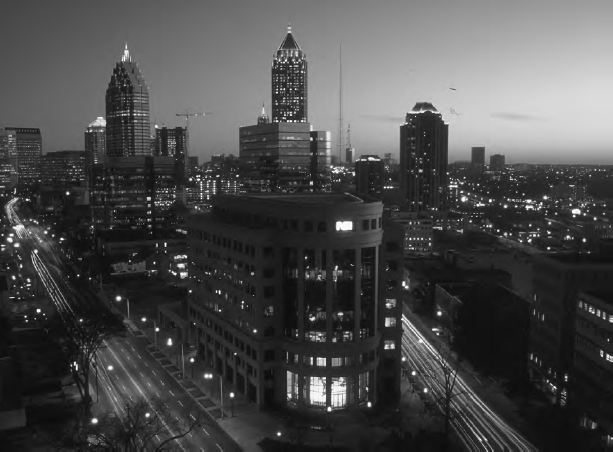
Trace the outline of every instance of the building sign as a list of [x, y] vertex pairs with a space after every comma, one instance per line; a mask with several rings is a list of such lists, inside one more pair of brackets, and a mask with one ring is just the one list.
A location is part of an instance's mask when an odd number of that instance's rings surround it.
[[112, 264], [113, 271], [110, 275], [124, 274], [146, 272], [146, 261], [142, 261], [140, 262], [123, 262]]

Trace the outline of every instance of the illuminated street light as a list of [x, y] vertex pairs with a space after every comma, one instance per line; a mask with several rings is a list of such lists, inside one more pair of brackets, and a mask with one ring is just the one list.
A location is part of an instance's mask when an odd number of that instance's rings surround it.
[[115, 368], [111, 365], [109, 365], [107, 368], [108, 371], [111, 371]]
[[120, 295], [117, 295], [115, 298], [115, 299], [117, 302], [121, 302], [122, 298]]
[[281, 431], [277, 431], [277, 437], [279, 437], [283, 434], [282, 433]]
[[437, 311], [437, 316], [440, 316], [438, 317], [442, 316], [442, 311], [438, 310], [440, 311]]
[[424, 394], [428, 393], [428, 388], [424, 388], [423, 390]]
[[93, 419], [92, 417], [91, 423], [95, 425], [96, 424], [98, 423], [98, 419], [94, 417]]
[[229, 397], [230, 395], [231, 405], [231, 417], [234, 417], [234, 399], [235, 395], [234, 392], [230, 392]]
[[326, 409], [329, 414], [332, 410], [331, 406], [327, 406], [327, 409]]
[[146, 322], [147, 319], [144, 317], [142, 317], [141, 320], [142, 322]]
[[172, 338], [168, 338], [167, 343], [168, 346], [172, 346], [173, 344]]
[[416, 372], [414, 369], [411, 373], [412, 376], [416, 376]]
[[147, 412], [146, 414], [145, 412], [145, 417], [148, 418], [151, 416], [149, 412]]
[[367, 408], [371, 408], [372, 406], [372, 404], [369, 400], [367, 403]]

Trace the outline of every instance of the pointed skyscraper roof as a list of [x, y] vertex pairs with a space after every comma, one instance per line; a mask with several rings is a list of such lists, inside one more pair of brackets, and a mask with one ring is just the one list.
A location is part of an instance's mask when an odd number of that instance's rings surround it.
[[266, 116], [265, 107], [264, 103], [263, 102], [262, 107], [261, 116]]
[[301, 50], [294, 38], [292, 34], [291, 28], [291, 24], [288, 24], [288, 31], [286, 36], [279, 48], [279, 50]]
[[128, 48], [127, 42], [126, 42], [123, 56], [122, 57], [122, 62], [127, 62], [131, 61], [131, 59]]

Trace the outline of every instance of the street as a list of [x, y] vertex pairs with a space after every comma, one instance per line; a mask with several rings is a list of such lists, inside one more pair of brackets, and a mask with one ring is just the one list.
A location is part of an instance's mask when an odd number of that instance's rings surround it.
[[[538, 450], [488, 407], [458, 373], [453, 392], [451, 415], [452, 425], [460, 440], [467, 449], [473, 451], [512, 451], [525, 452]], [[402, 351], [409, 364], [409, 371], [416, 371], [416, 376], [425, 386], [428, 390], [439, 396], [444, 394], [446, 384], [440, 352], [426, 340], [425, 336], [403, 314], [403, 328]], [[454, 364], [449, 364], [452, 369]]]
[[[118, 416], [123, 416], [123, 408], [128, 401], [143, 398], [150, 402], [157, 398], [163, 403], [171, 416], [181, 420], [185, 424], [190, 424], [196, 419], [200, 419], [200, 426], [184, 437], [174, 441], [175, 450], [192, 451], [227, 451], [240, 450], [235, 442], [226, 437], [210, 414], [181, 386], [147, 350], [148, 339], [127, 334], [126, 337], [113, 337], [105, 342], [105, 346], [97, 352], [99, 396], [102, 401], [98, 404], [113, 407]], [[15, 199], [6, 204], [6, 212], [16, 232], [24, 258], [31, 260], [33, 266], [47, 292], [63, 319], [74, 319], [86, 312], [91, 313], [103, 309], [94, 293], [81, 288], [77, 291], [70, 279], [64, 263], [59, 256], [59, 251], [52, 240], [39, 226], [24, 226], [14, 211]], [[165, 435], [156, 440], [160, 442], [174, 434], [167, 425]], [[95, 387], [96, 382], [92, 380], [91, 384]]]

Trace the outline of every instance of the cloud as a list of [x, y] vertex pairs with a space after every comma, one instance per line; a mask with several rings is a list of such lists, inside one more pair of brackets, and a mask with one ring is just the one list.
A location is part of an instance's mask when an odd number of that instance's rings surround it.
[[499, 119], [511, 121], [523, 122], [538, 121], [542, 121], [544, 118], [537, 116], [524, 114], [520, 113], [506, 112], [493, 112], [489, 115], [494, 118]]

